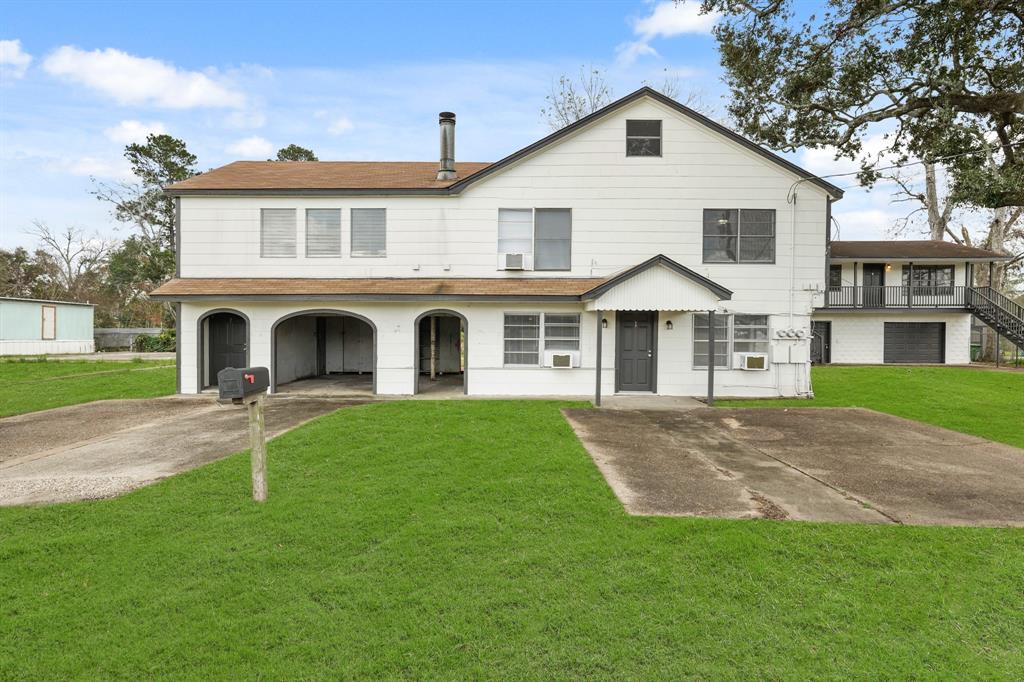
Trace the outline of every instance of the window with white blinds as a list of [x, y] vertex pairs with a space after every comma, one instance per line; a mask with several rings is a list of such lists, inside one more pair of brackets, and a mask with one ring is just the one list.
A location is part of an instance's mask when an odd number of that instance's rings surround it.
[[386, 210], [382, 208], [352, 208], [351, 213], [351, 256], [356, 257], [386, 257]]
[[341, 209], [306, 209], [306, 255], [310, 257], [341, 256]]
[[535, 255], [534, 266], [535, 270], [568, 270], [572, 267], [570, 263], [571, 247], [571, 209], [536, 209], [535, 216]]
[[261, 209], [261, 229], [260, 233], [261, 251], [261, 257], [296, 257], [296, 209]]
[[498, 254], [533, 254], [533, 209], [499, 209], [498, 242]]

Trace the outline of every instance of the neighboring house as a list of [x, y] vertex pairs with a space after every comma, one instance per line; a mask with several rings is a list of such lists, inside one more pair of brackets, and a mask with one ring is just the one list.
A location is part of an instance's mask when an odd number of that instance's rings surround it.
[[0, 355], [30, 355], [47, 354], [90, 353], [94, 351], [93, 327], [94, 306], [90, 304], [44, 300], [0, 297]]
[[812, 360], [816, 362], [854, 364], [909, 363], [968, 364], [970, 360], [972, 311], [1011, 340], [1024, 346], [1024, 327], [1020, 307], [987, 287], [974, 287], [974, 270], [979, 267], [986, 273], [993, 262], [1010, 258], [990, 251], [940, 241], [836, 241], [831, 243], [828, 292], [813, 313]]
[[647, 392], [668, 395], [705, 395], [711, 357], [718, 395], [795, 396], [810, 394], [811, 317], [824, 302], [831, 202], [842, 197], [841, 190], [646, 87], [493, 164], [454, 161], [454, 114], [440, 114], [441, 162], [237, 162], [168, 187], [178, 206], [178, 274], [151, 296], [178, 304], [179, 388], [191, 394], [215, 386], [217, 370], [227, 366], [268, 365], [274, 391], [290, 390], [309, 384], [311, 378], [383, 394], [409, 394], [434, 388], [437, 376], [473, 395], [572, 395]]

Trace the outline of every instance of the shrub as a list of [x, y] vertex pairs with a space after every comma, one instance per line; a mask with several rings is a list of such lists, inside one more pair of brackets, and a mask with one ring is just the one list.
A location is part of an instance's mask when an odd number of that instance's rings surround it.
[[135, 338], [133, 345], [133, 350], [140, 352], [168, 352], [176, 350], [176, 337], [174, 328], [164, 329], [157, 335], [140, 335]]

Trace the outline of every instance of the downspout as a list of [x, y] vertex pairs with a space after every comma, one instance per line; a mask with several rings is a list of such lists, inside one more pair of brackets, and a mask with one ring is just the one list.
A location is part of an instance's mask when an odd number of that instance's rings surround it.
[[791, 230], [791, 246], [790, 257], [791, 261], [790, 272], [789, 303], [789, 328], [794, 329], [794, 319], [795, 297], [794, 293], [795, 285], [796, 255], [795, 251], [796, 245], [797, 203], [797, 193], [795, 189], [792, 193]]

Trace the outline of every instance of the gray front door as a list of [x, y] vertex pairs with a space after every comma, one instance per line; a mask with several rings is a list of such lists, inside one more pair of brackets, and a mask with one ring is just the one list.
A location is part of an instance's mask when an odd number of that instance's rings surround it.
[[624, 391], [655, 391], [656, 343], [656, 326], [657, 312], [630, 312], [617, 314], [616, 370], [617, 390]]
[[209, 340], [208, 361], [208, 386], [217, 386], [217, 373], [221, 370], [228, 367], [242, 368], [246, 366], [246, 321], [241, 317], [232, 313], [222, 312], [211, 315], [208, 319], [208, 336]]
[[827, 364], [831, 362], [831, 321], [812, 321], [812, 328], [811, 353], [811, 362], [814, 364]]
[[882, 264], [863, 264], [863, 303], [864, 307], [883, 307], [885, 303], [884, 291], [885, 279], [885, 266]]

